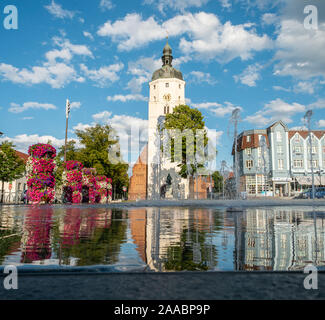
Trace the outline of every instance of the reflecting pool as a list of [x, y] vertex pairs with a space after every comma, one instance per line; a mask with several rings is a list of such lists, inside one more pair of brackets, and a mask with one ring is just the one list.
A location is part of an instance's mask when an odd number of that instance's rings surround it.
[[46, 206], [42, 207], [22, 206], [0, 206], [0, 265], [37, 266], [101, 267], [119, 271], [190, 271], [285, 270], [302, 270], [309, 262], [320, 267], [325, 267], [325, 207], [314, 209], [307, 207], [285, 208], [256, 208], [234, 211], [223, 209], [167, 208], [107, 209], [103, 206]]

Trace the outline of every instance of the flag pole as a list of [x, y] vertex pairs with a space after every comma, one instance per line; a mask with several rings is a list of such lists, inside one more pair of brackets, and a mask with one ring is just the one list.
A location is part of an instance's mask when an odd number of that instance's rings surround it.
[[67, 141], [68, 129], [68, 122], [70, 110], [70, 103], [68, 99], [67, 98], [66, 105], [66, 124], [65, 141], [65, 147], [64, 158], [64, 162], [66, 162], [67, 145]]

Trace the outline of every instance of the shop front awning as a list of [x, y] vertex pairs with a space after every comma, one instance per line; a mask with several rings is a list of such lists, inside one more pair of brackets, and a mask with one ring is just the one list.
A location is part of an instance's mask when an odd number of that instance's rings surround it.
[[[301, 185], [306, 185], [311, 186], [312, 184], [312, 176], [305, 176], [303, 177], [298, 177], [296, 178], [297, 182]], [[325, 177], [320, 177], [316, 175], [314, 177], [314, 184], [317, 185], [325, 185]]]

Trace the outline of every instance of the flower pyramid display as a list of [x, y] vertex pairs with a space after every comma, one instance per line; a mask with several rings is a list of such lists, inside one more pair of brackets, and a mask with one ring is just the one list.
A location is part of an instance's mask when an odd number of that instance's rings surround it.
[[92, 168], [85, 168], [82, 170], [83, 176], [83, 187], [88, 189], [89, 193], [89, 202], [93, 204], [100, 201], [100, 195], [99, 195], [97, 182], [95, 177], [96, 173], [96, 169]]
[[67, 202], [71, 202], [72, 203], [77, 204], [82, 202], [82, 187], [83, 177], [82, 173], [83, 165], [81, 162], [73, 160], [64, 163], [64, 167], [65, 169], [63, 173], [63, 184], [65, 187], [65, 195]]
[[112, 200], [112, 179], [108, 178], [105, 176], [97, 176], [96, 179], [97, 184], [98, 188], [97, 191], [100, 197], [100, 201], [98, 202], [102, 203], [111, 202]]
[[54, 172], [56, 165], [54, 159], [56, 156], [56, 149], [52, 146], [48, 144], [37, 144], [29, 147], [28, 153], [29, 157], [26, 166], [27, 175], [28, 179], [27, 183], [28, 187], [28, 194], [29, 201], [33, 204], [45, 204], [54, 202], [55, 193], [54, 189], [55, 185], [55, 181]]

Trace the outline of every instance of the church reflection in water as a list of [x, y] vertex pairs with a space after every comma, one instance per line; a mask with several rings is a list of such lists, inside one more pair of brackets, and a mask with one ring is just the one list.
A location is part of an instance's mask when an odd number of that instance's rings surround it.
[[168, 208], [150, 208], [122, 210], [90, 207], [30, 207], [25, 210], [19, 210], [12, 207], [2, 208], [0, 214], [0, 264], [31, 265], [93, 266], [97, 265], [121, 267], [126, 271], [135, 269], [167, 272], [184, 270], [193, 271], [238, 270], [300, 270], [309, 263], [319, 266], [325, 266], [324, 230], [324, 210], [312, 211], [306, 208], [280, 208], [246, 209], [242, 211], [206, 209]]

